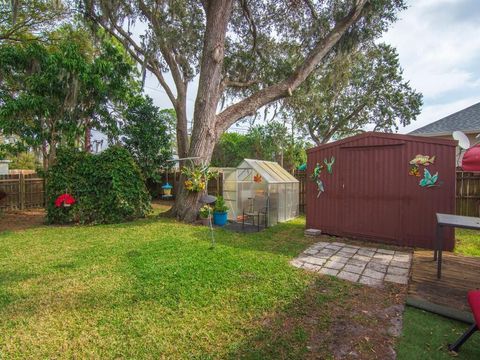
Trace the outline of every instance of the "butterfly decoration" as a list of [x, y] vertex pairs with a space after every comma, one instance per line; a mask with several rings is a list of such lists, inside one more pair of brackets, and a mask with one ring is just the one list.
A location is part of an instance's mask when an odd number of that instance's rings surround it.
[[261, 183], [262, 181], [262, 176], [258, 174], [257, 174], [253, 176], [253, 179], [255, 183]]
[[330, 160], [330, 162], [329, 163], [325, 157], [324, 162], [324, 163], [327, 167], [327, 172], [332, 175], [333, 171], [332, 167], [335, 161], [335, 157], [333, 155]]
[[420, 174], [418, 165], [412, 165], [409, 171], [409, 175], [413, 176], [420, 177]]
[[422, 187], [429, 187], [436, 186], [436, 185], [438, 178], [438, 172], [433, 175], [425, 168], [424, 171], [424, 177], [420, 180], [419, 185]]

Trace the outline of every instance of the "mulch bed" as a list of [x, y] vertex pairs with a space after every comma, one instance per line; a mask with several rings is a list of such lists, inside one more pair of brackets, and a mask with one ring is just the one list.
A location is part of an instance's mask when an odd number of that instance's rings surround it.
[[45, 213], [44, 209], [28, 209], [30, 210], [20, 211], [5, 212], [0, 214], [0, 232], [9, 231], [17, 231], [40, 226], [44, 224], [45, 220]]

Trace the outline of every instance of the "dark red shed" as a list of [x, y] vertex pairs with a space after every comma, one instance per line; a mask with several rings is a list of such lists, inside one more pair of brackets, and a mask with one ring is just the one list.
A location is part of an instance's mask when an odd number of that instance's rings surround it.
[[[308, 150], [307, 171], [306, 204], [307, 228], [319, 229], [328, 234], [370, 240], [404, 246], [433, 248], [436, 230], [436, 221], [435, 212], [455, 214], [456, 157], [456, 141], [414, 136], [369, 132], [313, 148]], [[445, 249], [451, 250], [454, 245], [453, 231], [446, 230]], [[324, 165], [318, 176], [320, 184], [311, 178], [317, 165]], [[323, 185], [324, 191], [318, 191]]]

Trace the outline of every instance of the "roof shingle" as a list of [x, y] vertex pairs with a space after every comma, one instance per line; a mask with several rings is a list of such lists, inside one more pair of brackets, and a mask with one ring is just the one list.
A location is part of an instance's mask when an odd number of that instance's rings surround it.
[[480, 132], [480, 102], [471, 106], [452, 114], [432, 123], [408, 133], [414, 135], [440, 135], [452, 133], [454, 131], [459, 130], [465, 132]]

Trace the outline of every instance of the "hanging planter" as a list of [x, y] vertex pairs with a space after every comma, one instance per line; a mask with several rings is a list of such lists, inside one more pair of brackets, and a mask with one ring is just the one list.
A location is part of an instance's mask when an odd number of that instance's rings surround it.
[[67, 208], [74, 204], [75, 203], [75, 199], [70, 194], [66, 193], [64, 193], [57, 197], [55, 201], [55, 206], [58, 207], [63, 207]]
[[208, 166], [192, 166], [188, 167], [186, 166], [182, 169], [182, 173], [186, 178], [184, 183], [185, 187], [188, 191], [195, 192], [200, 192], [206, 189], [207, 184], [208, 180], [217, 176], [217, 173], [210, 171]]

